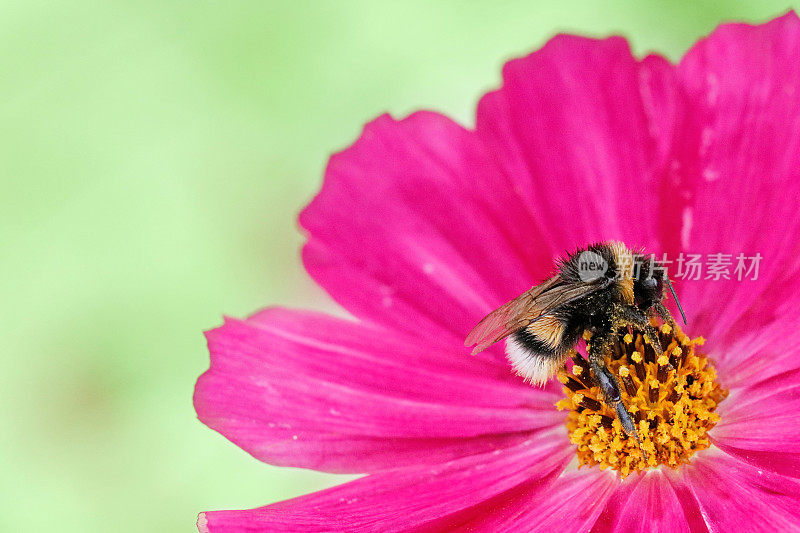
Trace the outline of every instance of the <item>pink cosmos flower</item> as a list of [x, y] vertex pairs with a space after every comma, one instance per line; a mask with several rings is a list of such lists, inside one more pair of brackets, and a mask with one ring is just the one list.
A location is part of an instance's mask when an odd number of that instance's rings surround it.
[[[532, 55], [510, 61], [503, 69], [503, 86], [480, 99], [475, 129], [466, 128], [439, 114], [421, 111], [399, 121], [385, 115], [368, 124], [354, 145], [331, 158], [321, 192], [299, 217], [309, 236], [302, 255], [307, 270], [355, 319], [339, 319], [308, 311], [269, 308], [245, 320], [231, 319], [207, 334], [212, 366], [198, 380], [194, 400], [199, 419], [257, 458], [270, 464], [367, 475], [338, 487], [256, 509], [201, 513], [197, 524], [202, 532], [273, 530], [319, 531], [474, 530], [501, 531], [784, 531], [800, 529], [800, 341], [798, 324], [800, 245], [800, 19], [791, 13], [763, 25], [725, 24], [695, 45], [676, 66], [656, 54], [638, 60], [621, 37], [596, 40], [560, 34]], [[546, 277], [562, 250], [613, 238], [662, 255], [758, 252], [764, 256], [757, 279], [680, 281], [678, 288], [688, 319], [687, 333], [706, 337], [704, 349], [731, 395], [719, 405], [720, 422], [709, 433], [713, 444], [678, 469], [654, 468], [623, 479], [612, 470], [567, 466], [576, 455], [555, 402], [564, 397], [555, 379], [544, 389], [529, 386], [512, 373], [499, 344], [472, 358], [463, 346], [464, 336], [485, 314]]]

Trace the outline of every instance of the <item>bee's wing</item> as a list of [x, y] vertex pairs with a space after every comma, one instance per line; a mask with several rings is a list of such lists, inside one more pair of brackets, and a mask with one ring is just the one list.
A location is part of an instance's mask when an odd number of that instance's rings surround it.
[[542, 314], [538, 310], [537, 299], [547, 292], [563, 285], [562, 279], [557, 275], [534, 287], [488, 314], [474, 327], [465, 340], [465, 346], [476, 345], [473, 351], [473, 355], [482, 351], [491, 345], [529, 324], [532, 320]]
[[602, 278], [592, 282], [578, 283], [566, 283], [557, 274], [495, 310], [481, 320], [468, 335], [465, 341], [465, 346], [476, 345], [472, 352], [473, 355], [482, 351], [511, 334], [525, 327], [535, 320], [547, 314], [557, 307], [592, 293], [608, 285]]

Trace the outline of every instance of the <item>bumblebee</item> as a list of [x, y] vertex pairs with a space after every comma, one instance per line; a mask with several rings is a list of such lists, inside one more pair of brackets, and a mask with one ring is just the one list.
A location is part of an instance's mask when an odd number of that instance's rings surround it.
[[605, 359], [619, 338], [621, 329], [629, 326], [642, 329], [659, 357], [662, 350], [657, 333], [649, 320], [655, 316], [674, 327], [674, 320], [664, 303], [666, 287], [670, 289], [685, 323], [686, 318], [663, 266], [642, 251], [632, 251], [619, 241], [593, 244], [558, 261], [555, 275], [495, 310], [482, 319], [467, 336], [465, 346], [475, 345], [473, 354], [480, 352], [502, 339], [506, 339], [506, 354], [516, 372], [530, 382], [542, 385], [561, 367], [585, 332], [591, 333], [591, 341], [588, 345], [588, 358], [590, 370], [602, 392], [605, 401], [616, 413], [625, 432], [640, 442], [634, 423], [621, 399], [619, 385], [605, 365]]

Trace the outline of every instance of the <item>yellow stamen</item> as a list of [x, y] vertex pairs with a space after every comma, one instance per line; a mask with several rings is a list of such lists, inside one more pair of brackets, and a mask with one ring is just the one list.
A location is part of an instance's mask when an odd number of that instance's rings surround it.
[[[618, 379], [623, 402], [636, 424], [641, 444], [624, 432], [614, 410], [603, 402], [601, 392], [590, 378], [579, 385], [569, 381], [572, 388], [564, 387], [566, 398], [556, 403], [559, 409], [568, 410], [566, 424], [571, 440], [577, 447], [577, 454], [580, 464], [616, 469], [622, 477], [664, 464], [674, 468], [689, 462], [694, 453], [711, 445], [707, 432], [720, 420], [714, 410], [729, 393], [716, 382], [716, 372], [705, 355], [694, 350], [704, 342], [703, 338], [689, 339], [678, 327], [672, 328], [665, 324], [660, 327], [664, 352], [655, 363], [644, 360], [644, 335], [641, 330], [626, 334], [606, 358], [606, 366]], [[588, 364], [577, 355], [572, 368], [573, 375], [585, 377]], [[559, 371], [559, 380], [566, 385], [568, 373], [566, 368]]]

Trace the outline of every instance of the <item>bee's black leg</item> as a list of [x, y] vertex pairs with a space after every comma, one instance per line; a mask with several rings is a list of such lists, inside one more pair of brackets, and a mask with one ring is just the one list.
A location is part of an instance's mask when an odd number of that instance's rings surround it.
[[604, 397], [605, 403], [616, 410], [617, 416], [625, 433], [634, 437], [646, 460], [647, 456], [631, 416], [622, 401], [618, 383], [606, 366], [604, 356], [610, 350], [614, 340], [614, 331], [606, 334], [595, 334], [589, 345], [588, 358], [590, 369], [595, 378]]
[[648, 323], [644, 329], [645, 334], [654, 350], [656, 359], [660, 358], [663, 353], [663, 349], [661, 345], [659, 336], [657, 330], [653, 326]]
[[674, 330], [676, 326], [675, 322], [670, 312], [662, 302], [657, 302], [654, 306], [656, 313], [661, 317], [663, 321], [670, 325], [670, 327]]
[[[661, 345], [657, 330], [650, 324], [648, 316], [636, 307], [630, 306], [620, 306], [618, 313], [621, 322], [627, 325], [643, 329], [645, 334], [654, 350], [657, 359], [663, 354], [663, 349]], [[670, 326], [674, 328], [674, 322], [669, 314], [668, 310], [660, 303], [658, 303], [664, 310], [669, 318]], [[656, 306], [656, 311], [663, 318], [660, 310]]]
[[629, 325], [637, 328], [644, 329], [649, 323], [649, 317], [641, 310], [634, 306], [619, 304], [615, 306], [614, 315], [618, 321], [624, 325]]

